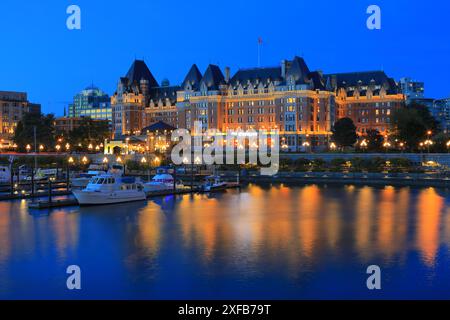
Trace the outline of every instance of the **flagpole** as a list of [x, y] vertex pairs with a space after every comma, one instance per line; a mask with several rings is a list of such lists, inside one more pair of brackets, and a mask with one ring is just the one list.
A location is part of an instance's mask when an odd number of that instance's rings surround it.
[[260, 36], [258, 39], [258, 68], [262, 67], [261, 66], [261, 51], [262, 39]]

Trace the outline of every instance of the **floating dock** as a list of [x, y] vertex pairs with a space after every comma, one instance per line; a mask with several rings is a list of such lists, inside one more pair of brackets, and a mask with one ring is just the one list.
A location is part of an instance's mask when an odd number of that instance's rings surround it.
[[56, 200], [48, 201], [44, 201], [30, 202], [27, 206], [31, 209], [46, 209], [57, 208], [73, 206], [78, 206], [78, 202], [75, 198], [71, 198], [69, 199]]
[[[27, 206], [31, 209], [48, 209], [65, 207], [74, 206], [79, 206], [78, 201], [74, 198], [68, 198], [70, 199], [54, 200], [50, 201], [46, 200], [43, 200], [35, 202], [30, 202]], [[186, 188], [174, 190], [167, 190], [147, 193], [147, 199], [155, 197], [174, 195], [178, 195], [196, 193], [211, 193], [223, 191], [224, 190], [210, 191], [203, 191], [199, 186], [194, 186], [194, 188]], [[226, 189], [233, 189], [240, 188], [241, 184], [230, 182]]]

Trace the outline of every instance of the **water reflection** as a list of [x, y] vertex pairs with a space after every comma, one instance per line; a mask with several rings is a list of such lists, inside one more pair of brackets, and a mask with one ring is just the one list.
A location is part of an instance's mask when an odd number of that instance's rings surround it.
[[[107, 274], [113, 279], [122, 283], [124, 292], [133, 291], [138, 286], [148, 286], [138, 292], [145, 292], [149, 286], [161, 294], [173, 277], [185, 285], [179, 285], [181, 291], [192, 292], [194, 284], [207, 291], [212, 288], [247, 285], [256, 289], [268, 279], [277, 279], [283, 288], [292, 287], [295, 293], [302, 292], [303, 286], [317, 278], [316, 287], [330, 276], [322, 271], [331, 268], [352, 270], [373, 262], [388, 268], [416, 273], [411, 269], [420, 265], [429, 270], [437, 268], [438, 262], [449, 263], [450, 227], [449, 197], [447, 192], [429, 189], [353, 187], [266, 185], [251, 185], [243, 190], [211, 195], [188, 195], [158, 198], [145, 202], [106, 207], [70, 208], [52, 211], [44, 215], [30, 214], [24, 201], [0, 202], [0, 280], [0, 294], [13, 288], [20, 291], [20, 286], [13, 287], [32, 267], [25, 267], [24, 260], [30, 266], [39, 265], [47, 271], [49, 278], [63, 266], [76, 261]], [[418, 260], [411, 264], [410, 258], [416, 256]], [[444, 277], [450, 279], [450, 274], [446, 273]], [[32, 279], [32, 273], [24, 276]]]
[[444, 203], [444, 199], [439, 196], [432, 187], [421, 192], [418, 199], [417, 206], [418, 215], [417, 222], [417, 245], [420, 251], [425, 264], [429, 267], [434, 266], [437, 252], [439, 246], [440, 226], [440, 221]]

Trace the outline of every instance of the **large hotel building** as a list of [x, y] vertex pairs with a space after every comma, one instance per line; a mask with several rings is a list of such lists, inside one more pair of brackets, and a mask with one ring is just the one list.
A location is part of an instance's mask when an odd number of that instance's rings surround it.
[[388, 132], [393, 111], [404, 106], [405, 98], [396, 82], [381, 71], [338, 74], [327, 74], [309, 69], [303, 58], [295, 56], [293, 60], [284, 60], [278, 67], [242, 69], [231, 75], [229, 67], [223, 71], [217, 65], [209, 65], [203, 75], [196, 65], [192, 66], [181, 86], [169, 86], [167, 82], [159, 85], [148, 68], [144, 61], [136, 60], [131, 67], [126, 76], [120, 79], [116, 92], [111, 100], [113, 113], [113, 130], [116, 137], [127, 135], [140, 134], [143, 128], [160, 121], [175, 127], [192, 129], [195, 121], [201, 121], [204, 129], [217, 129], [224, 132], [230, 129], [280, 130], [283, 144], [291, 151], [301, 150], [306, 142], [313, 147], [329, 146], [332, 127], [339, 118], [348, 117], [353, 120], [360, 135], [364, 135], [367, 130], [373, 128], [384, 134]]

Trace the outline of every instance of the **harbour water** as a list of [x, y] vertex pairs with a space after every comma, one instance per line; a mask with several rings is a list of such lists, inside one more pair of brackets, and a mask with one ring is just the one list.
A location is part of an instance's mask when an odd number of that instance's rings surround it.
[[[450, 191], [428, 188], [424, 189], [384, 187], [318, 186], [251, 185], [239, 191], [233, 190], [216, 194], [169, 196], [136, 203], [95, 207], [73, 207], [44, 211], [29, 210], [25, 201], [0, 202], [0, 299], [7, 299], [221, 299], [319, 299], [450, 298]], [[382, 269], [382, 290], [370, 292], [366, 286], [366, 267], [376, 264]], [[80, 265], [82, 290], [70, 292], [66, 287], [66, 268], [70, 265]]]

